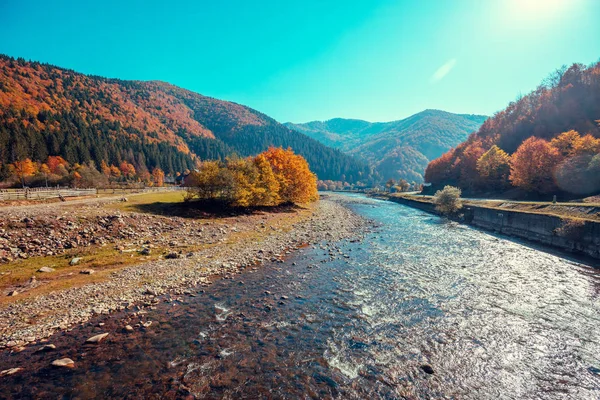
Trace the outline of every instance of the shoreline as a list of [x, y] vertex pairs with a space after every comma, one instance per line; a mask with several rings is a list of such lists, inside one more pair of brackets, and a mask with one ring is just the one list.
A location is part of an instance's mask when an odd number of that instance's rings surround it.
[[[295, 211], [290, 215], [281, 216], [264, 213], [255, 216], [226, 218], [224, 224], [216, 227], [221, 232], [216, 243], [194, 252], [171, 259], [160, 258], [109, 272], [103, 281], [81, 285], [28, 298], [8, 304], [0, 304], [0, 351], [22, 351], [26, 345], [37, 344], [57, 332], [67, 330], [78, 324], [83, 324], [97, 316], [130, 309], [134, 307], [151, 307], [158, 302], [158, 296], [169, 293], [180, 295], [190, 288], [208, 286], [217, 279], [228, 279], [248, 268], [258, 268], [262, 261], [277, 261], [304, 245], [317, 243], [324, 240], [333, 241], [356, 236], [366, 225], [366, 221], [329, 196], [323, 196], [312, 209]], [[207, 221], [190, 219], [186, 223], [193, 228], [203, 229]]]

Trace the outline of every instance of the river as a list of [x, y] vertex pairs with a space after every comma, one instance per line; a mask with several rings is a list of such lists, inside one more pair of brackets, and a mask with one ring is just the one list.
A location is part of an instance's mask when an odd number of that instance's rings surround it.
[[[70, 350], [59, 354], [75, 359], [77, 369], [51, 369], [48, 363], [58, 354], [25, 352], [17, 357], [31, 366], [27, 371], [0, 379], [0, 398], [271, 398], [340, 398], [373, 399], [419, 398], [502, 399], [600, 399], [600, 273], [590, 266], [397, 204], [350, 194], [343, 199], [354, 211], [373, 221], [373, 226], [360, 240], [310, 246], [299, 250], [283, 263], [269, 263], [255, 270], [250, 269], [231, 280], [223, 280], [189, 295], [168, 297], [147, 314], [119, 313], [50, 338], [52, 343]], [[114, 332], [101, 345], [82, 345], [82, 340], [101, 331]], [[152, 321], [152, 325], [129, 334], [123, 332], [124, 321]], [[11, 355], [0, 356], [0, 369], [11, 366]]]

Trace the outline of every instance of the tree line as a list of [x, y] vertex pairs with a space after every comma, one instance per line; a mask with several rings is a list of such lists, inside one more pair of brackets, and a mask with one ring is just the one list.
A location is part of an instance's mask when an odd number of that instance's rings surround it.
[[305, 157], [313, 171], [322, 179], [368, 182], [373, 179], [372, 171], [366, 164], [287, 128], [263, 114], [244, 106], [211, 98], [161, 82], [126, 81], [85, 75], [53, 66], [0, 55], [0, 164], [6, 169], [8, 164], [28, 159], [42, 163], [49, 155], [60, 156], [71, 164], [87, 165], [92, 161], [98, 169], [102, 160], [115, 166], [126, 160], [139, 171], [159, 169], [170, 175], [194, 169], [200, 160], [223, 160], [230, 156], [244, 157], [258, 154], [272, 146], [290, 147]]
[[76, 163], [71, 164], [60, 156], [49, 156], [45, 162], [35, 162], [28, 158], [3, 166], [2, 175], [4, 181], [9, 185], [27, 187], [55, 186], [56, 185], [77, 187], [82, 188], [107, 187], [114, 183], [123, 184], [134, 182], [143, 183], [147, 186], [164, 186], [165, 172], [156, 166], [151, 172], [147, 170], [136, 170], [135, 166], [124, 160], [118, 165], [107, 164], [103, 159], [98, 169], [93, 161], [83, 164]]
[[587, 67], [576, 63], [569, 68], [563, 67], [552, 74], [536, 90], [512, 103], [505, 109], [486, 121], [479, 130], [458, 146], [428, 164], [424, 180], [437, 186], [454, 185], [472, 192], [494, 191], [499, 192], [514, 187], [535, 193], [566, 192], [580, 194], [600, 193], [600, 184], [597, 180], [600, 148], [598, 142], [600, 134], [600, 62]]

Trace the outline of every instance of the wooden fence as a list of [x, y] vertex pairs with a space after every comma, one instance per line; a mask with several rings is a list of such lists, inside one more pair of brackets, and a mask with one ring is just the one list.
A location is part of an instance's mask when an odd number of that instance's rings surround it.
[[0, 189], [0, 201], [15, 200], [40, 200], [64, 197], [62, 198], [73, 197], [95, 195], [97, 194], [97, 189], [83, 189], [61, 188], [28, 188], [26, 189]]
[[101, 188], [97, 189], [97, 194], [132, 194], [139, 193], [160, 192], [179, 191], [183, 191], [187, 190], [187, 187], [173, 186], [165, 186], [161, 187], [155, 187], [133, 188]]
[[15, 189], [0, 189], [0, 201], [21, 200], [42, 200], [54, 198], [61, 198], [85, 196], [104, 194], [129, 194], [136, 193], [159, 192], [178, 191], [187, 190], [187, 187], [180, 187], [176, 186], [172, 187], [165, 187], [126, 188], [104, 188], [98, 189], [94, 188], [88, 189], [60, 188], [37, 188]]

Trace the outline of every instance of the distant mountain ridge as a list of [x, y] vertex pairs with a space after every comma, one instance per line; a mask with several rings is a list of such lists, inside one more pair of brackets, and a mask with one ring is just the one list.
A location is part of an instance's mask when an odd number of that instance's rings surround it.
[[70, 163], [86, 163], [93, 161], [98, 167], [102, 161], [117, 165], [122, 161], [129, 161], [139, 170], [150, 170], [156, 166], [171, 174], [193, 168], [202, 160], [222, 159], [231, 155], [247, 156], [257, 154], [272, 146], [289, 147], [306, 158], [312, 170], [322, 179], [340, 180], [343, 176], [349, 182], [371, 179], [369, 166], [363, 162], [288, 128], [262, 113], [245, 106], [212, 98], [161, 81], [128, 81], [86, 75], [54, 66], [0, 55], [0, 169], [13, 162], [27, 158], [42, 162], [50, 155], [60, 155]]
[[361, 120], [336, 118], [326, 121], [314, 121], [302, 124], [286, 123], [288, 127], [302, 133], [327, 145], [341, 150], [348, 154], [360, 157], [371, 164], [375, 170], [384, 179], [398, 179], [402, 178], [419, 182], [423, 181], [423, 174], [429, 161], [440, 156], [445, 152], [467, 139], [468, 135], [478, 129], [488, 117], [480, 115], [462, 114], [455, 114], [439, 110], [428, 109], [401, 120], [389, 122], [370, 122]]

